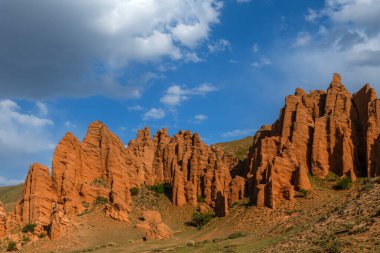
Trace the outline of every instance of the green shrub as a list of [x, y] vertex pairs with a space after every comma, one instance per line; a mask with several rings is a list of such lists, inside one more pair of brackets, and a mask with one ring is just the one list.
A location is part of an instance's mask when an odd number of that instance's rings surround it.
[[336, 190], [342, 190], [351, 188], [352, 184], [352, 182], [351, 178], [350, 178], [346, 176], [342, 177], [344, 178], [341, 178], [333, 188]]
[[12, 241], [11, 240], [8, 244], [7, 249], [7, 251], [17, 251], [17, 247], [16, 242]]
[[82, 201], [82, 205], [85, 209], [89, 208], [89, 203], [85, 202], [87, 201]]
[[200, 195], [197, 196], [197, 201], [201, 203], [204, 203], [205, 201], [205, 197], [204, 197]]
[[130, 192], [132, 196], [135, 196], [139, 194], [139, 188], [135, 187], [134, 187], [130, 189]]
[[97, 178], [93, 180], [91, 184], [93, 186], [99, 187], [108, 188], [109, 185], [108, 184], [105, 180], [106, 179], [101, 178]]
[[22, 232], [25, 233], [29, 232], [33, 233], [35, 228], [35, 227], [38, 225], [29, 223], [27, 224], [23, 227]]
[[109, 203], [109, 202], [108, 198], [102, 196], [98, 196], [96, 199], [96, 200], [95, 204], [98, 205], [104, 205]]
[[186, 224], [197, 227], [199, 229], [200, 229], [209, 222], [210, 222], [213, 217], [214, 217], [214, 213], [213, 212], [203, 213], [197, 211], [193, 213], [192, 220]]
[[165, 184], [159, 184], [151, 186], [150, 185], [149, 189], [157, 193], [157, 194], [161, 194], [165, 193]]
[[247, 236], [247, 233], [243, 232], [236, 232], [232, 233], [232, 234], [228, 236], [228, 239], [235, 239]]
[[302, 197], [307, 198], [309, 194], [309, 191], [305, 189], [300, 189], [300, 191], [302, 195]]
[[28, 237], [23, 237], [22, 241], [25, 242], [26, 242], [30, 241], [30, 238]]
[[40, 233], [39, 236], [39, 238], [43, 238], [46, 237], [46, 233]]
[[328, 181], [331, 182], [335, 181], [339, 179], [339, 176], [332, 172], [329, 172], [327, 176], [324, 178]]

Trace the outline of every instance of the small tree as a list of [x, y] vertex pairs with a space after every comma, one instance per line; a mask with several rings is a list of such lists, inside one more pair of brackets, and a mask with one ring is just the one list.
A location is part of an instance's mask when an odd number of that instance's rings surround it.
[[197, 211], [193, 213], [192, 220], [187, 224], [189, 225], [197, 227], [199, 229], [200, 229], [205, 225], [210, 222], [214, 215], [214, 213], [213, 212], [203, 213]]
[[130, 192], [132, 196], [135, 196], [139, 194], [139, 188], [135, 187], [134, 187], [130, 189]]
[[109, 202], [108, 198], [102, 196], [98, 196], [96, 199], [96, 200], [95, 204], [98, 205], [104, 205], [109, 203]]
[[309, 194], [309, 191], [305, 189], [300, 189], [300, 191], [302, 195], [302, 197], [307, 198]]
[[25, 233], [29, 232], [33, 233], [35, 228], [35, 227], [38, 225], [29, 223], [27, 224], [23, 227], [22, 232]]
[[352, 184], [352, 182], [351, 178], [350, 178], [346, 176], [342, 177], [344, 178], [341, 178], [333, 188], [336, 190], [342, 190], [351, 188]]
[[158, 184], [156, 185], [150, 186], [149, 189], [157, 193], [157, 194], [161, 194], [165, 193], [165, 185], [163, 184]]
[[7, 250], [8, 251], [10, 252], [11, 251], [17, 251], [17, 247], [16, 242], [12, 241], [11, 241], [8, 243]]

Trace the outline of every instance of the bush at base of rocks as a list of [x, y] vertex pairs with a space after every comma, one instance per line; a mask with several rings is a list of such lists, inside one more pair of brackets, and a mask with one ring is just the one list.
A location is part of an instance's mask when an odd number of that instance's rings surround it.
[[8, 244], [7, 249], [8, 252], [15, 251], [17, 251], [17, 247], [16, 242], [12, 241], [11, 240]]
[[336, 190], [343, 190], [351, 188], [352, 184], [352, 180], [349, 177], [345, 176], [342, 178], [341, 178], [333, 188]]
[[186, 223], [188, 224], [188, 225], [196, 227], [199, 229], [200, 229], [205, 225], [211, 221], [214, 216], [214, 213], [212, 212], [202, 213], [197, 211], [193, 213], [192, 220]]
[[130, 189], [130, 192], [132, 196], [137, 196], [138, 195], [140, 190], [138, 189], [140, 188], [134, 187]]
[[33, 233], [35, 228], [35, 227], [38, 225], [29, 223], [25, 225], [22, 230], [23, 233], [27, 233], [28, 232]]

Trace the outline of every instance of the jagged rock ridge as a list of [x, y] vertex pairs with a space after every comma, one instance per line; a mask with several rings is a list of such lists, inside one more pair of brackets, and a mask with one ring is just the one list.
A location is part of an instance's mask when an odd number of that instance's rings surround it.
[[199, 198], [214, 209], [216, 215], [223, 216], [227, 214], [229, 204], [244, 197], [245, 185], [245, 180], [239, 177], [231, 178], [230, 169], [237, 160], [225, 155], [219, 147], [210, 147], [203, 143], [198, 134], [193, 134], [189, 131], [181, 131], [171, 138], [168, 134], [166, 129], [159, 130], [152, 139], [149, 128], [139, 130], [136, 139], [131, 141], [127, 147], [101, 122], [97, 121], [89, 125], [87, 134], [81, 143], [71, 132], [66, 134], [57, 146], [53, 158], [51, 176], [48, 168], [36, 163], [31, 166], [25, 182], [23, 196], [10, 216], [12, 224], [36, 224], [35, 233], [47, 232], [52, 239], [60, 237], [64, 232], [72, 217], [87, 211], [99, 201], [106, 202], [104, 210], [105, 215], [120, 221], [129, 222], [128, 214], [133, 206], [130, 190], [134, 187], [149, 186], [160, 184], [167, 184], [170, 190], [168, 194], [174, 204], [181, 206], [188, 204], [197, 208]]
[[374, 90], [368, 84], [352, 96], [343, 85], [339, 75], [335, 74], [327, 91], [311, 91], [309, 95], [302, 89], [297, 88], [295, 94], [287, 97], [279, 118], [272, 126], [264, 126], [256, 134], [246, 160], [241, 162], [224, 153], [218, 146], [208, 146], [202, 142], [198, 134], [193, 134], [189, 131], [182, 131], [170, 138], [166, 129], [159, 130], [152, 139], [149, 127], [138, 131], [136, 139], [131, 141], [127, 147], [103, 124], [98, 121], [91, 124], [82, 143], [69, 132], [65, 135], [56, 148], [53, 159], [51, 176], [49, 169], [39, 164], [32, 165], [25, 182], [23, 196], [17, 205], [15, 211], [7, 215], [0, 209], [0, 238], [8, 230], [16, 225], [31, 223], [36, 224], [35, 232], [47, 232], [51, 239], [59, 238], [65, 231], [72, 217], [85, 212], [99, 201], [107, 204], [103, 207], [105, 215], [117, 220], [128, 222], [133, 203], [130, 190], [134, 187], [149, 186], [165, 183], [168, 187], [167, 195], [173, 203], [179, 206], [190, 205], [197, 208], [200, 198], [203, 202], [199, 208], [206, 210], [212, 208], [217, 216], [225, 216], [228, 212], [228, 206], [248, 195], [257, 206], [277, 207], [284, 199], [292, 201], [297, 190], [311, 190], [308, 173], [321, 178], [331, 172], [354, 179], [358, 176], [378, 176], [380, 172], [380, 102]]
[[300, 88], [296, 89], [295, 94], [287, 97], [285, 101], [285, 107], [281, 110], [279, 119], [271, 126], [263, 126], [255, 136], [254, 141], [248, 156], [247, 178], [250, 197], [258, 206], [276, 207], [283, 199], [292, 200], [294, 196], [294, 191], [304, 189], [310, 191], [311, 187], [308, 177], [308, 173], [318, 177], [325, 177], [331, 172], [341, 176], [347, 176], [354, 180], [359, 176], [378, 176], [380, 172], [379, 148], [380, 120], [380, 101], [377, 97], [374, 89], [368, 84], [352, 96], [343, 85], [339, 74], [335, 74], [327, 91], [318, 90], [312, 91], [308, 94]]

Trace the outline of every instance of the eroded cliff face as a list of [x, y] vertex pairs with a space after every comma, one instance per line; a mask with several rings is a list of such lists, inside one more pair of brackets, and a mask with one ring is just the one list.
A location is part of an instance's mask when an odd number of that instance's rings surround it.
[[149, 128], [138, 131], [136, 139], [131, 141], [127, 147], [101, 122], [97, 121], [89, 125], [87, 134], [81, 143], [71, 132], [66, 134], [56, 147], [53, 158], [51, 176], [48, 168], [38, 164], [32, 165], [25, 182], [23, 196], [10, 219], [16, 224], [37, 224], [36, 233], [45, 231], [52, 239], [59, 238], [66, 230], [71, 218], [90, 209], [100, 201], [105, 202], [104, 211], [105, 215], [120, 221], [129, 222], [128, 214], [133, 204], [130, 191], [132, 187], [150, 186], [158, 184], [166, 184], [170, 190], [167, 194], [175, 205], [182, 206], [188, 204], [196, 208], [199, 198], [214, 209], [216, 215], [223, 216], [227, 214], [229, 203], [243, 198], [245, 193], [245, 179], [237, 177], [232, 181], [230, 169], [235, 160], [226, 157], [220, 148], [208, 146], [202, 142], [198, 134], [193, 134], [189, 131], [182, 131], [170, 138], [166, 129], [159, 130], [152, 139]]
[[0, 203], [0, 238], [2, 238], [6, 236], [7, 226], [7, 216], [3, 205], [1, 201]]
[[37, 224], [35, 231], [37, 234], [46, 230], [51, 223], [52, 203], [57, 202], [57, 195], [53, 189], [51, 176], [48, 168], [42, 165], [36, 163], [31, 165], [24, 186], [22, 199], [16, 205], [14, 218], [16, 222], [23, 225], [28, 224]]
[[374, 90], [368, 84], [352, 96], [343, 85], [339, 74], [334, 74], [333, 79], [327, 91], [312, 91], [308, 94], [300, 88], [296, 89], [295, 94], [287, 97], [285, 101], [285, 106], [281, 111], [279, 119], [271, 126], [264, 126], [256, 135], [248, 157], [247, 179], [249, 183], [248, 187], [251, 199], [259, 206], [275, 207], [284, 199], [293, 200], [295, 191], [303, 189], [310, 190], [311, 186], [308, 177], [308, 173], [321, 178], [326, 177], [330, 171], [340, 176], [347, 176], [354, 180], [359, 176], [374, 176], [379, 174], [379, 151], [378, 147], [380, 126], [379, 114], [380, 106]]
[[343, 85], [339, 75], [335, 74], [327, 91], [312, 91], [308, 94], [302, 89], [296, 89], [295, 94], [287, 97], [279, 118], [273, 125], [263, 126], [256, 134], [246, 160], [241, 162], [226, 154], [217, 146], [207, 146], [200, 138], [198, 134], [193, 134], [189, 131], [181, 131], [170, 138], [166, 129], [159, 130], [152, 138], [149, 128], [138, 131], [137, 137], [126, 146], [105, 125], [98, 121], [89, 125], [87, 134], [81, 143], [71, 132], [66, 134], [57, 146], [53, 158], [51, 176], [49, 169], [39, 164], [32, 165], [25, 182], [23, 196], [17, 205], [15, 211], [6, 216], [0, 207], [0, 237], [13, 225], [30, 223], [37, 224], [36, 233], [45, 232], [53, 239], [58, 238], [65, 232], [73, 217], [90, 209], [101, 201], [105, 215], [120, 221], [129, 222], [128, 214], [133, 205], [130, 189], [134, 187], [149, 186], [164, 183], [167, 187], [167, 195], [175, 205], [197, 207], [203, 210], [213, 210], [217, 216], [225, 216], [228, 212], [228, 206], [248, 195], [257, 206], [264, 206], [275, 208], [284, 200], [294, 201], [295, 191], [311, 190], [308, 173], [321, 178], [332, 172], [340, 176], [348, 176], [354, 180], [358, 176], [380, 176], [380, 102], [374, 90], [368, 84], [352, 96]]

